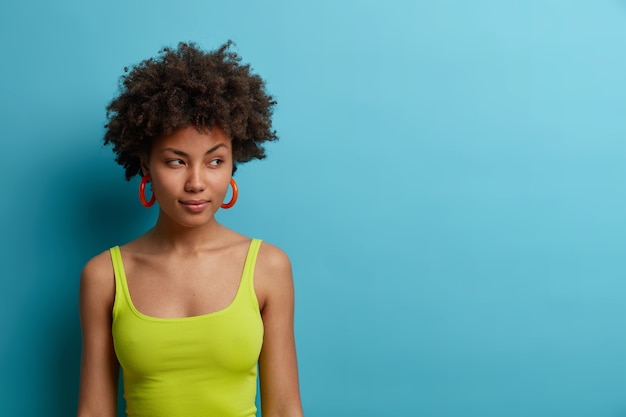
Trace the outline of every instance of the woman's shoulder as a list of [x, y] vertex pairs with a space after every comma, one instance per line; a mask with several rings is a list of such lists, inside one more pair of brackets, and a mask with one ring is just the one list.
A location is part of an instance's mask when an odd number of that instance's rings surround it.
[[99, 286], [114, 284], [114, 273], [110, 254], [109, 250], [106, 250], [88, 260], [83, 267], [81, 274], [81, 285]]
[[258, 262], [260, 261], [265, 267], [270, 268], [281, 268], [290, 267], [290, 261], [288, 256], [284, 250], [277, 246], [263, 240], [259, 250], [259, 257]]
[[255, 268], [255, 275], [263, 281], [272, 285], [280, 284], [281, 283], [290, 285], [292, 278], [291, 263], [289, 257], [284, 250], [273, 244], [263, 241], [260, 247]]
[[294, 293], [292, 272], [290, 259], [286, 253], [282, 249], [275, 245], [263, 241], [258, 253], [254, 276], [255, 289], [264, 320], [271, 316], [270, 311], [278, 309], [280, 312], [284, 308], [290, 309], [293, 304]]

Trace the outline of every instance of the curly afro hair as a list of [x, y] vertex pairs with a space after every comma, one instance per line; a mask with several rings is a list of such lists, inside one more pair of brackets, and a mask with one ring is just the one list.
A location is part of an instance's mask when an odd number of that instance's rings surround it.
[[120, 78], [119, 94], [107, 107], [107, 120], [104, 140], [105, 146], [111, 144], [116, 155], [116, 162], [124, 167], [127, 181], [140, 173], [140, 157], [148, 154], [153, 139], [164, 135], [168, 135], [181, 128], [192, 126], [204, 131], [219, 126], [232, 141], [234, 173], [237, 164], [266, 157], [263, 145], [265, 141], [277, 140], [276, 132], [272, 128], [272, 117], [275, 99], [265, 91], [265, 82], [257, 75], [251, 73], [250, 64], [241, 64], [241, 58], [229, 48], [234, 44], [230, 40], [216, 50], [207, 52], [200, 49], [193, 43], [179, 43], [176, 49], [164, 47], [157, 57], [144, 60], [130, 69], [124, 68], [126, 74]]

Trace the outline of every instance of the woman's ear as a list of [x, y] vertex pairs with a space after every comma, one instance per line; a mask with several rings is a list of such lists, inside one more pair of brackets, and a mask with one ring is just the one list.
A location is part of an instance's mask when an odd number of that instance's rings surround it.
[[150, 175], [149, 165], [148, 162], [147, 158], [143, 157], [140, 160], [140, 165], [142, 173], [142, 176], [149, 175]]

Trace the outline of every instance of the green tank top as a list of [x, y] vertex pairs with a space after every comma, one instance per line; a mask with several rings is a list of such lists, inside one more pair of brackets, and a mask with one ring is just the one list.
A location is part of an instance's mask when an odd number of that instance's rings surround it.
[[112, 333], [116, 355], [121, 366], [128, 417], [254, 417], [256, 412], [255, 406], [257, 365], [263, 338], [263, 324], [253, 285], [254, 268], [261, 240], [251, 240], [238, 290], [232, 303], [222, 310], [204, 315], [180, 318], [156, 318], [142, 314], [134, 306], [129, 292], [119, 247], [110, 248], [115, 275], [116, 290], [113, 311]]

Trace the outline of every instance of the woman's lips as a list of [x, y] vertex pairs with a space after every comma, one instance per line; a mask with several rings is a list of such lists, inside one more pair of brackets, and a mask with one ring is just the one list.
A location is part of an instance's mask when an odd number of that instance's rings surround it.
[[209, 200], [183, 200], [185, 201], [180, 201], [181, 205], [182, 205], [186, 208], [191, 211], [202, 211], [209, 204]]

